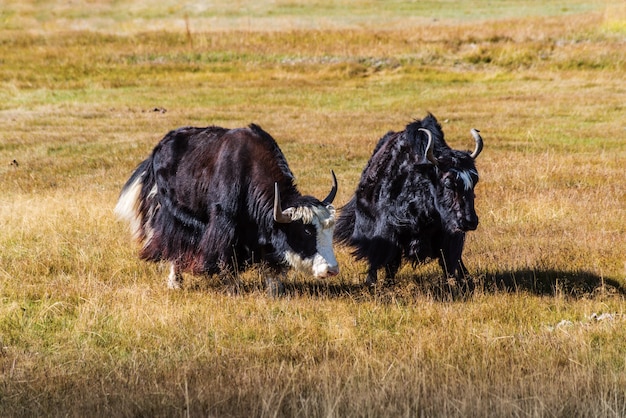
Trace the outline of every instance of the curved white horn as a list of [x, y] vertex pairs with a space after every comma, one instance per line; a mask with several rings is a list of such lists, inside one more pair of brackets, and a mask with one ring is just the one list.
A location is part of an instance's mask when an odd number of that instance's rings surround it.
[[479, 130], [471, 128], [471, 133], [474, 138], [476, 145], [474, 150], [470, 155], [471, 158], [475, 159], [481, 152], [483, 148], [483, 140], [479, 133]]
[[425, 155], [428, 161], [430, 161], [434, 166], [438, 165], [438, 162], [433, 153], [433, 145], [434, 147], [432, 135], [430, 131], [424, 128], [417, 129], [426, 133], [428, 137], [428, 142], [426, 150]]
[[337, 180], [335, 174], [333, 170], [331, 170], [331, 174], [333, 179], [333, 185], [330, 192], [326, 198], [321, 202], [327, 205], [332, 203], [336, 195], [338, 189], [338, 185]]
[[275, 221], [279, 223], [288, 223], [292, 222], [291, 217], [284, 214], [281, 207], [280, 198], [279, 187], [277, 182], [275, 182], [275, 188], [274, 205], [273, 216]]

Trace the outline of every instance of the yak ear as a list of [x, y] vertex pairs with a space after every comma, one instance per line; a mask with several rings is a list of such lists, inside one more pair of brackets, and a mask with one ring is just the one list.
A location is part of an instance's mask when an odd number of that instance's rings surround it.
[[281, 206], [280, 199], [279, 187], [277, 182], [275, 182], [275, 188], [274, 205], [273, 214], [274, 220], [278, 223], [292, 223], [292, 218], [290, 215], [290, 209], [283, 211]]

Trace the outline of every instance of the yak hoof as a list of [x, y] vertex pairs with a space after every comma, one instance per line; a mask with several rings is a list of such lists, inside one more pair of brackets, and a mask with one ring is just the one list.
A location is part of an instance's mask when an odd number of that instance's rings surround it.
[[472, 278], [459, 278], [449, 277], [446, 282], [448, 288], [452, 297], [455, 299], [462, 299], [470, 297], [474, 294], [475, 286]]
[[279, 297], [284, 296], [285, 292], [285, 287], [283, 283], [279, 280], [275, 278], [267, 277], [265, 281], [267, 292], [270, 297]]
[[181, 289], [182, 287], [182, 283], [181, 281], [173, 280], [168, 279], [167, 285], [168, 289], [177, 290]]
[[172, 263], [170, 270], [170, 273], [168, 277], [167, 283], [167, 287], [170, 289], [175, 289], [173, 290], [181, 289], [183, 280], [182, 276], [178, 271], [177, 273], [176, 269]]
[[370, 271], [369, 273], [368, 271], [367, 277], [365, 281], [365, 285], [369, 288], [372, 288], [376, 286], [377, 280], [377, 272], [375, 271]]
[[239, 284], [235, 283], [231, 283], [226, 286], [226, 294], [231, 297], [240, 295], [241, 294], [241, 290]]

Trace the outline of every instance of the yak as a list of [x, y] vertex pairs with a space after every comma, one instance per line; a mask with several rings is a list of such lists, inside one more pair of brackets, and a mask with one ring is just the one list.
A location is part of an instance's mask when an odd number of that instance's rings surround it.
[[122, 189], [115, 211], [118, 217], [129, 222], [132, 235], [141, 245], [140, 258], [153, 262], [165, 261], [170, 263], [169, 288], [181, 288], [184, 272], [196, 275], [219, 275], [223, 279], [257, 264], [269, 266], [272, 271], [282, 275], [291, 267], [319, 278], [337, 275], [339, 270], [332, 246], [335, 212], [332, 202], [337, 192], [337, 179], [331, 169], [333, 183], [329, 195], [322, 200], [303, 195], [297, 190], [294, 177], [281, 150], [272, 136], [256, 124], [243, 128], [229, 129], [216, 126], [204, 127], [184, 127], [168, 132], [155, 147], [150, 156], [140, 163]]
[[430, 113], [422, 120], [416, 120], [409, 124], [400, 132], [390, 131], [379, 140], [363, 172], [353, 197], [340, 211], [335, 230], [335, 241], [353, 248], [353, 255], [360, 260], [366, 260], [369, 265], [365, 284], [372, 286], [376, 283], [378, 270], [384, 268], [387, 281], [393, 280], [403, 260], [408, 260], [415, 264], [437, 259], [445, 275], [456, 279], [462, 287], [474, 288], [461, 257], [464, 245], [466, 232], [477, 229], [479, 221], [474, 206], [474, 189], [479, 179], [474, 161], [483, 149], [483, 141], [478, 130], [471, 129], [475, 142], [475, 149], [471, 152], [459, 151], [450, 148], [445, 141], [442, 129], [436, 118]]

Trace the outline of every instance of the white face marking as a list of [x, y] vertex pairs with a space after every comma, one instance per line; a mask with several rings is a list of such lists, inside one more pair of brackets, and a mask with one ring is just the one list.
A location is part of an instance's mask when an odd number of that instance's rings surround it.
[[316, 218], [317, 240], [317, 253], [313, 262], [313, 273], [315, 277], [325, 277], [330, 274], [334, 275], [338, 273], [338, 263], [335, 257], [332, 245], [334, 227], [334, 223], [331, 227], [323, 228]]
[[[333, 234], [335, 222], [335, 209], [329, 204], [326, 209], [320, 208], [306, 208], [308, 211], [301, 210], [308, 216], [302, 216], [303, 220], [311, 219], [309, 223], [315, 225], [317, 234], [316, 253], [313, 257], [304, 259], [298, 254], [292, 251], [287, 251], [285, 255], [286, 262], [292, 267], [297, 270], [313, 274], [314, 277], [321, 278], [338, 274], [339, 270], [338, 263], [335, 257], [332, 245]], [[298, 213], [298, 210], [293, 211]]]
[[477, 172], [474, 170], [470, 170], [466, 171], [458, 171], [457, 173], [462, 182], [463, 180], [465, 191], [473, 189], [474, 183], [471, 175], [478, 176]]

